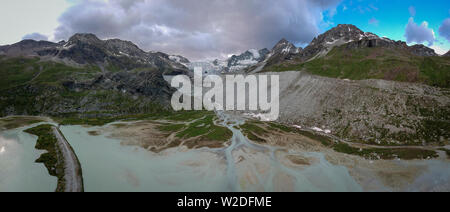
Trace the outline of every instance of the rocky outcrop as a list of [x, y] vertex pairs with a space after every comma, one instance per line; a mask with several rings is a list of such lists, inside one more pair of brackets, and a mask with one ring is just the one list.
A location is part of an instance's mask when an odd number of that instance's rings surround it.
[[269, 55], [264, 62], [266, 65], [270, 65], [279, 63], [283, 61], [292, 59], [293, 57], [294, 56], [302, 51], [302, 48], [298, 48], [294, 45], [285, 39], [283, 38], [273, 47]]
[[421, 44], [419, 44], [411, 46], [408, 48], [411, 53], [418, 56], [422, 56], [426, 57], [431, 56], [438, 56], [433, 49], [427, 47]]
[[347, 24], [339, 24], [338, 26], [333, 28], [313, 39], [309, 45], [296, 57], [303, 61], [305, 61], [318, 56], [326, 55], [334, 46], [338, 46], [347, 43], [361, 40], [364, 38], [374, 38], [375, 36], [370, 33], [365, 33], [353, 25]]
[[2, 101], [0, 105], [0, 116], [15, 115], [41, 115], [60, 116], [66, 114], [77, 114], [97, 116], [102, 116], [143, 113], [152, 113], [158, 111], [171, 109], [170, 102], [171, 96], [174, 90], [164, 79], [161, 71], [150, 71], [132, 72], [122, 71], [120, 72], [100, 74], [87, 81], [80, 81], [73, 79], [64, 79], [59, 82], [32, 83], [1, 91], [0, 98]]
[[171, 96], [174, 91], [174, 88], [170, 87], [164, 79], [162, 73], [157, 71], [149, 71], [133, 73], [122, 71], [122, 72], [102, 74], [91, 80], [86, 82], [78, 82], [70, 80], [64, 82], [63, 84], [67, 89], [75, 91], [78, 90], [107, 90], [116, 91], [127, 94], [144, 96], [150, 99], [161, 103], [168, 104]]

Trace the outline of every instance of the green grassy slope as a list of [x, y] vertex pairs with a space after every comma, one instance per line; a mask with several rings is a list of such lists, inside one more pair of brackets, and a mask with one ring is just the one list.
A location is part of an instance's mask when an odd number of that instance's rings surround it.
[[381, 79], [405, 82], [417, 82], [427, 84], [433, 86], [450, 88], [450, 59], [443, 57], [421, 57], [413, 55], [401, 49], [391, 49], [380, 47], [370, 48], [349, 49], [344, 45], [332, 49], [325, 57], [318, 58], [304, 63], [296, 64], [291, 62], [264, 68], [264, 72], [272, 71], [277, 72], [295, 70], [304, 70], [313, 74], [328, 77], [356, 80], [371, 79]]
[[0, 79], [0, 91], [2, 90], [14, 88], [26, 84], [34, 84], [60, 86], [62, 81], [63, 80], [69, 78], [81, 80], [91, 78], [101, 71], [98, 67], [92, 66], [88, 66], [81, 68], [77, 68], [54, 62], [42, 61], [38, 58], [23, 58], [9, 58], [0, 60], [0, 75], [2, 76]]
[[116, 114], [130, 114], [146, 112], [147, 113], [164, 110], [161, 106], [154, 103], [149, 99], [141, 96], [135, 96], [115, 90], [95, 89], [69, 89], [62, 84], [68, 80], [78, 82], [91, 81], [101, 73], [101, 69], [96, 66], [89, 65], [82, 67], [72, 67], [59, 63], [48, 61], [43, 61], [38, 58], [11, 58], [1, 57], [0, 62], [0, 117], [11, 114], [24, 115], [50, 115], [73, 116], [75, 117], [73, 113], [82, 113], [86, 116], [90, 116], [95, 117], [99, 114], [107, 115]]

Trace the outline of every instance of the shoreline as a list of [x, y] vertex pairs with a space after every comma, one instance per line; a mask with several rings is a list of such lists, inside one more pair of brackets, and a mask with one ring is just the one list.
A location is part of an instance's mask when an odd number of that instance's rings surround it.
[[43, 163], [47, 169], [49, 174], [57, 177], [57, 186], [55, 190], [57, 192], [82, 192], [84, 191], [81, 165], [73, 149], [56, 126], [52, 124], [43, 124], [24, 130], [27, 133], [38, 136], [35, 148], [41, 150], [46, 150], [47, 152], [42, 154], [35, 162], [38, 163]]
[[58, 140], [57, 145], [60, 153], [61, 153], [64, 166], [64, 177], [65, 183], [64, 188], [64, 192], [83, 192], [84, 190], [82, 172], [81, 165], [73, 149], [64, 136], [57, 127], [53, 126], [52, 129], [54, 134]]

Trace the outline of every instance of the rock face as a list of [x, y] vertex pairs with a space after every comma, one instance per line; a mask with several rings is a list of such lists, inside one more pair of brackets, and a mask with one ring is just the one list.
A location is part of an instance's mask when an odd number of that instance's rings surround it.
[[302, 51], [302, 49], [296, 47], [291, 43], [285, 39], [283, 38], [273, 47], [270, 53], [264, 62], [266, 65], [270, 65], [279, 63], [283, 61], [292, 59], [295, 55]]
[[163, 103], [170, 103], [166, 100], [170, 99], [171, 95], [174, 91], [174, 89], [168, 86], [163, 77], [162, 72], [158, 71], [147, 71], [134, 74], [130, 74], [124, 71], [120, 72], [103, 74], [105, 75], [100, 75], [90, 81], [78, 82], [70, 80], [63, 82], [64, 87], [70, 90], [112, 90], [133, 95], [142, 95], [156, 101], [158, 97]]
[[371, 33], [365, 33], [353, 25], [341, 24], [335, 27], [313, 39], [312, 41], [298, 56], [301, 60], [305, 61], [312, 58], [321, 56], [325, 55], [335, 46], [343, 45], [343, 44], [364, 39], [365, 38], [376, 38], [377, 36]]
[[272, 53], [275, 54], [295, 54], [299, 53], [299, 49], [296, 47], [291, 43], [285, 39], [283, 37], [272, 49]]
[[[73, 78], [81, 73], [75, 72], [54, 82], [28, 83], [9, 89], [1, 90], [0, 97], [2, 101], [0, 105], [0, 116], [15, 115], [47, 115], [58, 116], [66, 114], [79, 114], [85, 116], [102, 116], [143, 113], [153, 113], [158, 111], [170, 109], [170, 98], [175, 90], [163, 79], [163, 70], [155, 70], [151, 71], [130, 72], [126, 71], [101, 73], [95, 74], [91, 79], [81, 81]], [[43, 69], [44, 73], [49, 70]]]
[[[231, 56], [227, 61], [227, 65], [224, 69], [223, 71], [228, 72], [235, 72], [256, 64], [264, 60], [269, 53], [269, 50], [264, 48], [265, 49], [258, 50], [252, 49], [245, 52], [241, 54], [236, 56], [236, 55]], [[216, 63], [218, 63], [217, 60]]]
[[433, 49], [427, 47], [421, 44], [416, 44], [418, 45], [414, 45], [410, 47], [409, 46], [409, 51], [413, 54], [419, 56], [426, 56], [424, 57], [431, 56], [438, 56]]

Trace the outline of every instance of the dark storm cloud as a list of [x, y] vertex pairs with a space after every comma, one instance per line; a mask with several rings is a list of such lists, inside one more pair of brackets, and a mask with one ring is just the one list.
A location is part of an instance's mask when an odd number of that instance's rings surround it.
[[448, 19], [445, 19], [439, 28], [439, 35], [443, 37], [448, 41], [450, 42], [450, 18], [446, 18]]
[[340, 0], [285, 0], [281, 1], [265, 0], [119, 0], [102, 1], [80, 0], [60, 17], [60, 25], [55, 32], [55, 39], [66, 39], [76, 32], [89, 32], [97, 34], [100, 38], [110, 38], [115, 37], [130, 40], [136, 43], [145, 50], [152, 50], [180, 54], [195, 59], [210, 57], [218, 57], [243, 51], [252, 48], [272, 47], [275, 43], [283, 37], [297, 44], [308, 43], [319, 33], [318, 25], [322, 22], [324, 10], [334, 9]]
[[22, 40], [29, 39], [39, 41], [43, 40], [46, 41], [48, 40], [48, 37], [45, 35], [43, 35], [39, 33], [33, 33], [25, 35], [22, 39], [24, 39]]
[[427, 42], [429, 46], [432, 46], [435, 40], [435, 36], [434, 31], [430, 28], [428, 28], [428, 23], [424, 21], [421, 25], [419, 25], [415, 23], [413, 18], [411, 17], [406, 27], [405, 32], [405, 36], [407, 40], [408, 43], [414, 42], [418, 43], [422, 43]]

